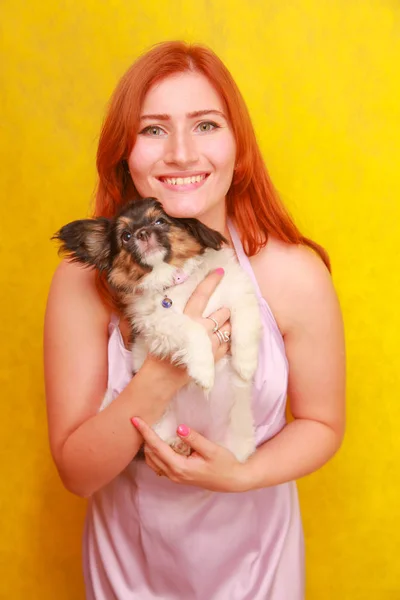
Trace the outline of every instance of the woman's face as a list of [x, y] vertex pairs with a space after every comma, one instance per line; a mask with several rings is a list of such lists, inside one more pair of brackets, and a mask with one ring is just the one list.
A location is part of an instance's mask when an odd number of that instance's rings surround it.
[[198, 73], [184, 73], [168, 77], [152, 87], [146, 96], [142, 107], [139, 131], [135, 145], [128, 159], [129, 170], [138, 193], [143, 197], [155, 197], [160, 201], [168, 214], [175, 217], [193, 217], [216, 229], [224, 230], [225, 226], [225, 198], [231, 183], [235, 164], [236, 148], [235, 140], [221, 99], [206, 77]]

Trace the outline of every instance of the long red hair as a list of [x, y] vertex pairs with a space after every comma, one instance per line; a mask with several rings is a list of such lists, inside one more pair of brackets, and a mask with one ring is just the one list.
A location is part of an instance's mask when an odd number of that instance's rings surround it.
[[121, 79], [114, 92], [101, 132], [97, 155], [97, 167], [99, 178], [95, 202], [95, 216], [112, 217], [123, 203], [138, 196], [126, 166], [126, 160], [134, 147], [139, 125], [140, 111], [146, 94], [155, 83], [170, 75], [189, 71], [202, 73], [208, 79], [223, 100], [236, 142], [237, 153], [235, 174], [227, 196], [227, 212], [234, 222], [249, 256], [256, 254], [267, 242], [269, 234], [289, 244], [301, 244], [312, 248], [321, 258], [330, 271], [330, 262], [326, 251], [316, 243], [302, 235], [281, 202], [269, 176], [257, 143], [251, 120], [243, 98], [229, 71], [218, 57], [208, 48], [179, 41], [160, 43], [137, 59]]

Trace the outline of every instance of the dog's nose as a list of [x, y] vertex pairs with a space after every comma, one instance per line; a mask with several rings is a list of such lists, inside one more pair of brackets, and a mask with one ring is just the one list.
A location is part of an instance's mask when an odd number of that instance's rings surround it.
[[150, 237], [150, 233], [147, 228], [142, 228], [136, 233], [136, 237], [140, 240], [145, 241]]

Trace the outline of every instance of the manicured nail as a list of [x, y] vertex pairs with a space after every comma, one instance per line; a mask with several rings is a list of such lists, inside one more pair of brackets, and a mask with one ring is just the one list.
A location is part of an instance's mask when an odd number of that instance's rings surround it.
[[190, 432], [190, 428], [183, 424], [182, 424], [178, 426], [177, 431], [178, 435], [179, 435], [183, 437], [187, 437], [188, 436]]
[[137, 428], [139, 427], [139, 423], [137, 419], [134, 416], [131, 420], [132, 424]]
[[220, 268], [215, 269], [215, 272], [220, 275], [223, 275], [225, 271], [224, 272], [224, 268], [220, 267]]

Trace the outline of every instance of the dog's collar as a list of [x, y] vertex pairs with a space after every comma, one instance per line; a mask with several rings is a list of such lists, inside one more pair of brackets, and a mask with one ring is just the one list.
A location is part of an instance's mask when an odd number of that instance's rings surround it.
[[173, 274], [173, 285], [178, 285], [184, 283], [188, 278], [188, 276], [186, 272], [181, 269], [176, 269], [174, 273]]
[[[165, 291], [177, 285], [181, 284], [188, 279], [188, 275], [181, 269], [176, 269], [173, 274], [172, 285], [163, 287]], [[170, 308], [174, 302], [165, 294], [163, 299], [162, 299], [161, 303], [164, 308]]]
[[[188, 274], [181, 269], [177, 269], [173, 272], [172, 283], [168, 286], [164, 286], [164, 292], [165, 292], [175, 286], [184, 283], [188, 278]], [[174, 302], [165, 294], [163, 299], [162, 299], [161, 303], [164, 308], [170, 308]]]
[[172, 280], [171, 284], [164, 286], [164, 290], [168, 289], [177, 285], [184, 283], [188, 278], [188, 274], [182, 269], [176, 269], [173, 273]]

